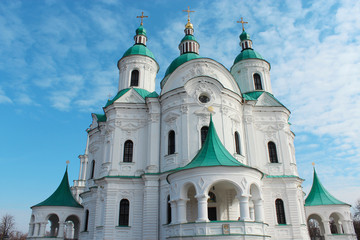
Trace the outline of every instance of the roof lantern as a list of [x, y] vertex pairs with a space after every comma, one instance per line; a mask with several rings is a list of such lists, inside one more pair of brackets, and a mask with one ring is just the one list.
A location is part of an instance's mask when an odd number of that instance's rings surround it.
[[193, 25], [190, 21], [190, 13], [196, 11], [191, 11], [189, 7], [187, 8], [189, 9], [183, 11], [188, 13], [188, 21], [186, 25], [185, 26], [185, 31], [184, 29], [185, 35], [185, 36], [182, 40], [179, 45], [180, 54], [193, 53], [199, 54], [199, 43], [198, 43], [193, 35], [194, 32]]
[[236, 57], [234, 61], [234, 65], [238, 62], [245, 59], [258, 59], [265, 60], [260, 54], [252, 49], [252, 40], [250, 39], [250, 35], [245, 31], [244, 24], [246, 24], [249, 22], [245, 22], [241, 16], [241, 21], [237, 21], [237, 23], [241, 23], [242, 25], [242, 32], [239, 37], [240, 39], [240, 45], [242, 49], [241, 53]]
[[136, 17], [141, 19], [141, 21], [140, 25], [136, 30], [136, 34], [134, 37], [135, 44], [126, 51], [122, 57], [122, 58], [131, 55], [142, 55], [147, 56], [155, 60], [155, 58], [153, 54], [146, 46], [147, 38], [146, 34], [146, 30], [143, 25], [143, 20], [144, 18], [148, 18], [148, 16], [144, 16], [144, 12], [142, 12], [141, 16], [138, 16]]

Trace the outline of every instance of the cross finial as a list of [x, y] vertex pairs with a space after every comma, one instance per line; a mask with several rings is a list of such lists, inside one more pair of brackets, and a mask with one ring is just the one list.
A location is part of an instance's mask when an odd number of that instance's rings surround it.
[[315, 166], [315, 162], [312, 162], [312, 165]]
[[143, 11], [141, 16], [137, 16], [137, 18], [141, 18], [141, 22], [140, 25], [143, 25], [143, 18], [148, 18], [148, 16], [144, 16], [144, 12]]
[[112, 95], [112, 94], [109, 93], [108, 96], [109, 101], [110, 100]]
[[241, 23], [242, 24], [242, 28], [243, 32], [245, 29], [244, 28], [244, 24], [247, 24], [249, 22], [244, 22], [243, 19], [243, 17], [241, 17], [241, 21], [237, 21], [237, 23]]
[[189, 5], [187, 10], [182, 10], [183, 12], [187, 12], [188, 14], [188, 22], [190, 22], [190, 12], [194, 12], [196, 11], [191, 11], [189, 7]]
[[70, 162], [68, 159], [66, 162], [67, 166]]

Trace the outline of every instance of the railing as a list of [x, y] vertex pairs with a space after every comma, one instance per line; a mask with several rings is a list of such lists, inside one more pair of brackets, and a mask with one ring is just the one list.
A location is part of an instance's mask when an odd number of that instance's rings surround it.
[[219, 238], [219, 236], [234, 235], [246, 235], [259, 237], [259, 239], [263, 239], [270, 238], [267, 233], [267, 229], [268, 225], [264, 223], [256, 222], [234, 221], [213, 221], [209, 222], [201, 222], [197, 223], [193, 222], [192, 223], [176, 224], [170, 224], [166, 226], [166, 237], [169, 238], [185, 237], [198, 236], [204, 236], [209, 237], [214, 236], [214, 239]]

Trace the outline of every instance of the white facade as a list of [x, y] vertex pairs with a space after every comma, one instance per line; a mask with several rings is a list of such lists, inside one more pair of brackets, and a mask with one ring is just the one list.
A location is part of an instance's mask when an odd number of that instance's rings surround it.
[[[155, 91], [155, 79], [159, 68], [155, 59], [143, 54], [132, 54], [118, 60], [120, 96], [104, 108], [105, 117], [93, 114], [93, 121], [88, 131], [87, 149], [84, 155], [79, 156], [81, 164], [79, 175], [72, 190], [76, 198], [84, 206], [80, 213], [73, 213], [80, 217], [80, 233], [74, 236], [80, 239], [186, 239], [257, 239], [296, 240], [309, 239], [301, 179], [298, 175], [294, 147], [294, 136], [288, 123], [290, 112], [272, 96], [269, 63], [261, 59], [252, 58], [240, 60], [229, 71], [221, 64], [209, 58], [197, 58], [182, 63], [164, 79], [160, 96], [146, 96], [138, 89], [144, 89], [150, 93]], [[227, 151], [239, 162], [248, 167], [215, 166], [194, 168], [179, 171], [175, 169], [185, 166], [195, 157], [202, 145], [201, 128], [209, 126], [210, 112], [218, 136]], [[254, 74], [260, 75], [262, 89], [255, 93]], [[138, 85], [131, 88], [132, 70], [138, 70]], [[171, 149], [169, 137], [172, 130], [175, 134], [175, 149]], [[61, 212], [59, 221], [65, 223], [67, 213]], [[46, 224], [47, 220], [44, 213], [42, 222]], [[202, 96], [207, 97], [205, 101], [200, 100]]]

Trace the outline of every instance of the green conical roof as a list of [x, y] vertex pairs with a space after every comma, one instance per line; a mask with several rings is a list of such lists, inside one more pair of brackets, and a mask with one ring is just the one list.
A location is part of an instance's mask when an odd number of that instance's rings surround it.
[[38, 204], [31, 207], [31, 208], [35, 207], [46, 206], [63, 206], [72, 207], [83, 208], [83, 206], [78, 203], [74, 198], [71, 192], [69, 183], [68, 178], [68, 176], [67, 167], [63, 178], [60, 184], [54, 193], [48, 198], [44, 201]]
[[338, 200], [329, 193], [323, 186], [318, 178], [315, 168], [314, 167], [313, 181], [312, 188], [305, 201], [305, 206], [329, 205], [349, 205], [339, 200]]
[[190, 163], [183, 167], [176, 170], [182, 170], [194, 168], [198, 167], [221, 166], [241, 166], [248, 167], [241, 163], [234, 158], [227, 150], [221, 142], [218, 136], [216, 131], [211, 116], [210, 118], [210, 122], [208, 131], [206, 139], [202, 147], [196, 156], [192, 160]]

